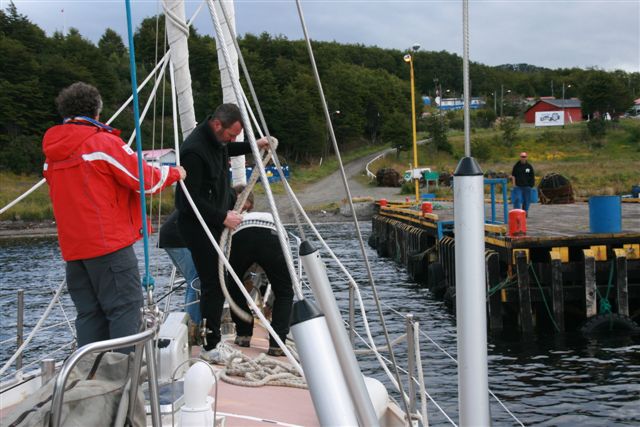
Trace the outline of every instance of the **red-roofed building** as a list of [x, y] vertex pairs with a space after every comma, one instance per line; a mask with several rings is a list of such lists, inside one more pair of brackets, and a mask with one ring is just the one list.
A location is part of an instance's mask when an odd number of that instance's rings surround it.
[[572, 99], [560, 100], [553, 98], [541, 97], [541, 99], [529, 108], [524, 114], [525, 123], [535, 123], [536, 112], [557, 111], [564, 111], [565, 118], [564, 123], [573, 123], [582, 121], [582, 117], [581, 104], [580, 100], [573, 98]]
[[164, 165], [172, 165], [172, 166], [176, 164], [176, 157], [174, 149], [169, 148], [169, 149], [143, 150], [142, 152], [143, 158], [146, 162], [155, 164]]

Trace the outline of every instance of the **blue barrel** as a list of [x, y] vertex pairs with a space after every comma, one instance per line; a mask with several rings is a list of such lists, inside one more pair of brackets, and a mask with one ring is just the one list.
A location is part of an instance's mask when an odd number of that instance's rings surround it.
[[622, 221], [621, 196], [594, 196], [589, 198], [589, 224], [591, 233], [617, 233], [622, 231]]
[[534, 187], [532, 187], [531, 190], [530, 202], [533, 203], [538, 203], [539, 201], [538, 193], [538, 189]]

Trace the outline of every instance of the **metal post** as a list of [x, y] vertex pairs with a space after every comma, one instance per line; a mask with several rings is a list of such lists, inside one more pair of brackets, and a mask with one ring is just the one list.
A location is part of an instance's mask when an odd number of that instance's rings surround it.
[[[24, 339], [24, 290], [19, 288], [17, 295], [17, 348], [20, 348], [23, 343]], [[16, 370], [21, 370], [23, 363], [23, 356], [21, 352], [16, 359]]]
[[47, 358], [40, 361], [41, 379], [41, 387], [50, 381], [55, 375], [55, 360], [51, 358]]
[[153, 427], [162, 427], [160, 411], [158, 386], [157, 379], [156, 357], [155, 350], [155, 341], [151, 339], [146, 341], [144, 345], [147, 365], [148, 373], [148, 378], [150, 401], [152, 423]]
[[416, 385], [414, 379], [416, 371], [415, 364], [415, 353], [416, 351], [415, 346], [414, 327], [413, 329], [414, 318], [413, 314], [408, 314], [405, 319], [407, 346], [408, 368], [408, 376], [409, 386], [408, 384], [410, 414], [407, 414], [408, 420], [411, 420], [416, 412]]
[[484, 215], [483, 173], [476, 161], [471, 157], [465, 157], [460, 162], [454, 174], [454, 182], [455, 282], [455, 293], [457, 320], [458, 372], [459, 383], [458, 387], [460, 420], [459, 426], [490, 425], [488, 393], [487, 340]]
[[504, 87], [502, 83], [501, 86], [501, 96], [500, 113], [500, 117], [503, 117], [503, 103], [504, 91]]
[[129, 394], [128, 419], [132, 420], [135, 409], [137, 402], [137, 393], [139, 385], [139, 381], [140, 371], [142, 363], [143, 344], [136, 344], [135, 349], [133, 364], [131, 375], [131, 382]]

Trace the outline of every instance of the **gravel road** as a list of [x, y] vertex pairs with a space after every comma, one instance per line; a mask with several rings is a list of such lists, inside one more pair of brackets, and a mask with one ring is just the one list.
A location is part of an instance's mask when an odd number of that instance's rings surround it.
[[[328, 176], [315, 183], [309, 185], [303, 190], [296, 193], [301, 204], [313, 220], [318, 222], [325, 221], [350, 220], [334, 212], [322, 212], [319, 208], [334, 202], [339, 203], [347, 197], [340, 171], [338, 170]], [[352, 197], [371, 197], [376, 200], [383, 198], [391, 200], [401, 200], [400, 188], [368, 186], [359, 182], [356, 178], [365, 174], [365, 165], [380, 154], [391, 152], [394, 149], [387, 149], [353, 161], [345, 165], [345, 172]], [[286, 224], [294, 221], [291, 205], [286, 194], [275, 196], [281, 219]], [[259, 197], [256, 201], [256, 210], [268, 210], [267, 197]]]

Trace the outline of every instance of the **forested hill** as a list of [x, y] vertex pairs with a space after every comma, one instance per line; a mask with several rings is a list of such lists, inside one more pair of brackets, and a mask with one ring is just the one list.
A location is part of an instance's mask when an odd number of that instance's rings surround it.
[[[0, 56], [4, 64], [0, 69], [0, 168], [21, 172], [38, 172], [42, 167], [41, 138], [46, 129], [60, 121], [55, 110], [54, 99], [62, 88], [78, 80], [97, 85], [103, 97], [104, 107], [101, 119], [106, 121], [131, 93], [128, 54], [121, 35], [108, 28], [96, 45], [71, 28], [66, 35], [57, 33], [49, 37], [11, 4], [0, 15]], [[324, 42], [314, 42], [315, 55], [339, 143], [347, 149], [359, 144], [380, 142], [402, 144], [410, 141], [410, 103], [409, 68], [399, 50]], [[262, 34], [245, 36], [239, 41], [271, 131], [281, 142], [279, 151], [289, 161], [303, 162], [325, 155], [328, 148], [327, 133], [304, 42]], [[578, 82], [584, 74], [603, 71], [573, 69], [551, 70], [520, 64], [516, 67], [493, 67], [471, 63], [472, 96], [490, 97], [502, 86], [522, 96], [542, 96], [550, 94], [550, 82], [554, 81], [557, 89], [564, 81]], [[221, 102], [215, 40], [192, 29], [189, 40], [191, 73], [197, 120], [201, 120]], [[443, 52], [417, 52], [414, 58], [417, 94], [434, 95], [435, 86], [459, 95], [462, 87], [462, 62], [459, 56]], [[135, 40], [139, 83], [152, 69], [158, 56], [163, 55], [164, 21], [161, 15], [159, 22], [160, 34], [156, 34], [156, 17], [147, 18], [136, 31]], [[155, 122], [148, 117], [143, 126], [143, 140], [145, 147], [173, 146], [170, 113], [170, 91], [161, 86], [157, 103], [148, 116], [155, 110]], [[625, 89], [640, 94], [640, 73], [609, 73]], [[127, 139], [133, 127], [132, 113], [125, 112], [113, 123]], [[142, 107], [150, 90], [146, 89], [140, 100]], [[162, 120], [162, 110], [167, 116]]]

